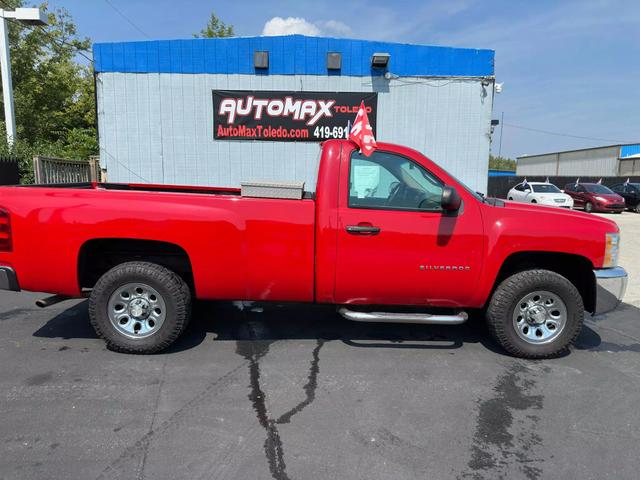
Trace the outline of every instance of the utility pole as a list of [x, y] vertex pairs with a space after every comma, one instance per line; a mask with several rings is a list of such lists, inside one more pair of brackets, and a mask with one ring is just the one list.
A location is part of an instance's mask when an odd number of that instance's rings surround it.
[[500, 127], [501, 127], [500, 137], [499, 148], [499, 153], [498, 157], [501, 157], [501, 150], [503, 133], [504, 121], [504, 112], [502, 112], [501, 115]]
[[16, 128], [11, 70], [8, 28], [8, 19], [14, 19], [26, 25], [47, 25], [46, 15], [37, 8], [18, 8], [14, 11], [0, 9], [0, 65], [2, 84], [7, 142], [11, 146], [15, 140]]

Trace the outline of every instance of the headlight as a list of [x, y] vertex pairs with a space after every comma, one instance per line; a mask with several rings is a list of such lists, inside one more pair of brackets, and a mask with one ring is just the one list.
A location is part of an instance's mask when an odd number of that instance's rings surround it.
[[608, 268], [617, 266], [618, 262], [619, 249], [620, 235], [619, 233], [606, 233], [606, 240], [604, 262], [603, 267]]
[[595, 196], [594, 199], [598, 201], [605, 202], [606, 202], [606, 199], [602, 197], [598, 196]]

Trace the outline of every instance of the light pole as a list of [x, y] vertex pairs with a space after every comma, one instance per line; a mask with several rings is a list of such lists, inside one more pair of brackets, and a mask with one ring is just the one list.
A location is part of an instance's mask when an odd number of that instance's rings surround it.
[[13, 95], [9, 46], [8, 27], [7, 19], [14, 19], [26, 25], [47, 25], [47, 20], [46, 15], [37, 8], [17, 8], [13, 11], [0, 9], [0, 66], [2, 82], [7, 142], [11, 146], [15, 138], [15, 132], [16, 128]]

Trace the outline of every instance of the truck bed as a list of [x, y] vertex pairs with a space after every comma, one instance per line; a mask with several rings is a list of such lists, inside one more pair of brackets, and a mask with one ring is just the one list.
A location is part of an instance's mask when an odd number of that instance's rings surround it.
[[55, 292], [70, 295], [79, 295], [81, 287], [78, 275], [78, 263], [83, 247], [93, 240], [118, 238], [164, 242], [178, 247], [188, 254], [192, 269], [196, 297], [207, 299], [240, 299], [314, 301], [314, 249], [315, 201], [308, 197], [298, 200], [241, 197], [239, 189], [228, 188], [104, 183], [80, 183], [76, 184], [0, 187], [0, 205], [10, 212], [14, 252], [0, 252], [0, 263], [14, 266], [19, 275], [20, 287], [27, 290]]
[[[179, 185], [151, 184], [114, 183], [102, 182], [77, 182], [75, 183], [49, 184], [19, 185], [15, 185], [21, 187], [57, 188], [78, 189], [91, 189], [95, 190], [99, 189], [112, 190], [141, 191], [154, 192], [177, 193], [206, 194], [204, 195], [218, 195], [241, 196], [241, 189], [229, 187], [216, 187]], [[314, 192], [305, 191], [303, 194], [303, 199], [314, 199]]]

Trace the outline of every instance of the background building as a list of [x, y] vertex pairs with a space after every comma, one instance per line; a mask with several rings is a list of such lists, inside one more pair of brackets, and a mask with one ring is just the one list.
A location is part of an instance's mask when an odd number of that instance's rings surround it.
[[[345, 135], [356, 108], [364, 98], [378, 140], [404, 144], [420, 150], [476, 190], [486, 191], [494, 83], [494, 51], [312, 37], [292, 36], [107, 43], [94, 45], [101, 165], [107, 169], [108, 181], [235, 186], [247, 180], [305, 180], [307, 191], [315, 188], [319, 140]], [[332, 112], [316, 121], [307, 109], [317, 108]], [[371, 65], [373, 53], [389, 54], [376, 57], [379, 66]], [[299, 138], [284, 138], [284, 133]]]
[[552, 153], [536, 155], [526, 155], [517, 158], [516, 176], [551, 176], [600, 177], [627, 177], [640, 175], [640, 144], [629, 144], [627, 145], [615, 145]]

